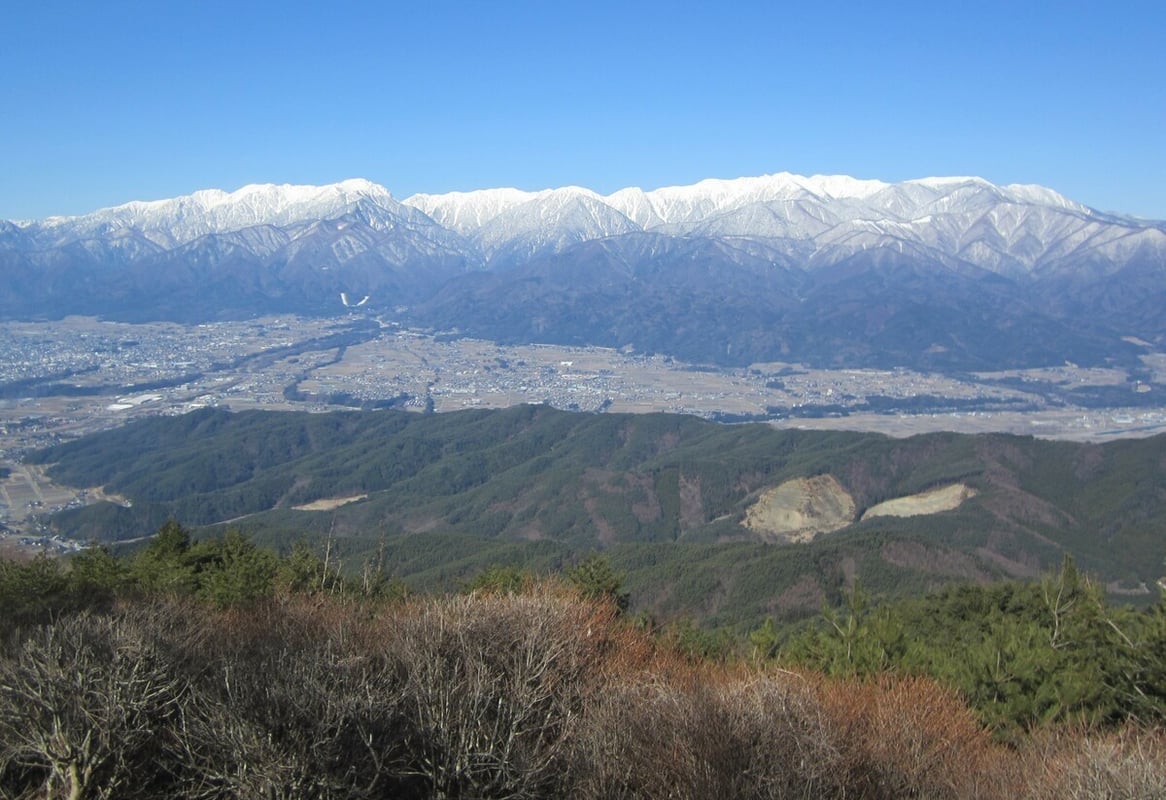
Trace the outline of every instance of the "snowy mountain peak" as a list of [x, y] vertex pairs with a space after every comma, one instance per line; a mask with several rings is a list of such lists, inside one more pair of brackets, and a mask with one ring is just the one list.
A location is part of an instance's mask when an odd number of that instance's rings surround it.
[[403, 204], [418, 209], [442, 225], [466, 236], [470, 235], [498, 215], [535, 197], [536, 193], [510, 188], [500, 188], [461, 192], [452, 192], [444, 194], [416, 194], [404, 199]]
[[232, 192], [215, 189], [198, 190], [187, 196], [155, 201], [135, 201], [76, 217], [51, 217], [36, 225], [39, 234], [59, 240], [80, 240], [122, 229], [135, 229], [155, 243], [166, 245], [180, 244], [210, 233], [232, 232], [259, 225], [282, 226], [339, 216], [366, 200], [390, 213], [397, 213], [399, 206], [387, 189], [364, 179], [349, 179], [339, 183], [320, 186], [300, 185], [250, 184]]
[[843, 175], [815, 175], [804, 180], [807, 186], [813, 189], [817, 194], [833, 198], [865, 198], [873, 195], [890, 185], [880, 180], [859, 179]]
[[967, 185], [976, 185], [990, 187], [991, 183], [979, 177], [973, 176], [942, 176], [940, 177], [926, 177], [904, 181], [904, 183], [918, 185], [936, 189], [947, 189]]
[[1049, 188], [1033, 184], [1011, 184], [1001, 187], [1005, 192], [1020, 201], [1041, 205], [1075, 210], [1084, 213], [1089, 213], [1090, 209], [1086, 206], [1069, 199]]
[[335, 184], [338, 189], [351, 192], [369, 194], [390, 194], [385, 187], [363, 178], [350, 178]]
[[1023, 205], [1036, 206], [1088, 215], [1094, 213], [1089, 207], [1071, 200], [1053, 190], [1043, 186], [1032, 184], [1011, 184], [999, 186], [979, 177], [965, 176], [967, 177], [934, 177], [909, 180], [898, 185], [923, 187], [940, 195], [951, 197], [979, 195], [989, 202], [994, 200]]
[[722, 203], [759, 202], [786, 198], [807, 193], [826, 199], [867, 197], [885, 188], [888, 184], [875, 180], [862, 180], [843, 175], [816, 175], [808, 177], [787, 172], [727, 180], [719, 179], [705, 179], [691, 186], [675, 186], [656, 190], [649, 194], [665, 197], [701, 195], [715, 197]]
[[626, 215], [648, 228], [656, 224], [673, 224], [694, 223], [715, 215], [757, 203], [777, 202], [808, 198], [824, 201], [852, 198], [865, 198], [885, 188], [887, 184], [880, 181], [861, 180], [845, 176], [804, 176], [784, 172], [770, 175], [732, 179], [706, 179], [692, 185], [666, 187], [647, 192], [637, 189], [622, 190], [608, 197], [607, 201]]
[[870, 248], [912, 246], [999, 272], [1025, 271], [1079, 249], [1086, 241], [1113, 250], [1115, 262], [1140, 248], [1158, 253], [1164, 233], [1160, 224], [1099, 214], [1045, 187], [1020, 184], [997, 186], [978, 176], [930, 177], [894, 183], [835, 175], [806, 176], [783, 172], [731, 179], [706, 179], [690, 185], [669, 186], [647, 191], [634, 186], [603, 196], [585, 187], [567, 186], [537, 191], [503, 188], [441, 194], [416, 194], [399, 203], [385, 187], [359, 177], [324, 186], [251, 184], [231, 192], [210, 189], [167, 200], [133, 202], [78, 217], [58, 217], [31, 224], [10, 226], [13, 242], [19, 233], [22, 248], [45, 249], [93, 240], [132, 237], [166, 250], [210, 234], [231, 233], [264, 226], [282, 229], [330, 220], [358, 211], [373, 229], [386, 233], [401, 223], [449, 246], [469, 246], [466, 257], [476, 263], [557, 252], [581, 242], [639, 232], [678, 236], [727, 237], [790, 242], [804, 256], [823, 261]]
[[496, 217], [519, 205], [533, 201], [556, 204], [571, 198], [581, 198], [605, 204], [643, 229], [664, 225], [695, 223], [717, 214], [751, 204], [807, 198], [823, 202], [839, 199], [861, 199], [873, 196], [890, 185], [876, 180], [863, 180], [845, 176], [802, 176], [784, 172], [771, 175], [730, 179], [706, 179], [691, 185], [664, 187], [649, 191], [629, 186], [604, 197], [584, 187], [570, 186], [531, 192], [514, 189], [498, 189], [442, 194], [419, 194], [406, 198], [403, 203], [421, 210], [440, 223], [465, 235], [471, 235]]

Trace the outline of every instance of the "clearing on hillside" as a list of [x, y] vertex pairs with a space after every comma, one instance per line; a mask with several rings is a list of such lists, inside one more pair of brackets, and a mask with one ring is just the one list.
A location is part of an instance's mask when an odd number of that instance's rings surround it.
[[805, 478], [792, 479], [764, 492], [747, 511], [743, 525], [769, 541], [780, 542], [808, 542], [819, 534], [838, 530], [854, 522], [856, 506], [852, 497], [832, 475], [826, 474]]
[[359, 501], [367, 498], [368, 494], [361, 494], [347, 497], [321, 499], [292, 507], [293, 510], [308, 511], [322, 511], [333, 510], [347, 504]]
[[862, 516], [862, 520], [882, 516], [908, 517], [938, 513], [958, 508], [963, 502], [977, 494], [973, 488], [961, 483], [957, 483], [913, 495], [896, 498], [879, 503], [867, 510]]

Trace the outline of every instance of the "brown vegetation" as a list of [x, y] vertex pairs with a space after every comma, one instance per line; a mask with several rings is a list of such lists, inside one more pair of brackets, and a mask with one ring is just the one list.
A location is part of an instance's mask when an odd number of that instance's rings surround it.
[[626, 620], [611, 602], [583, 597], [561, 584], [543, 582], [516, 593], [495, 592], [374, 604], [321, 596], [283, 596], [248, 607], [218, 610], [194, 601], [135, 601], [103, 614], [84, 612], [14, 631], [0, 654], [0, 798], [538, 798], [856, 798], [1163, 797], [1166, 741], [1160, 732], [1060, 732], [1005, 746], [992, 738], [958, 695], [924, 678], [837, 679], [741, 664], [719, 665], [681, 654]]
[[1061, 730], [1038, 736], [1023, 755], [1023, 767], [1027, 780], [1024, 788], [1028, 797], [1040, 800], [1092, 800], [1099, 798], [1142, 800], [1166, 797], [1166, 734], [1161, 730], [1142, 730], [1132, 727], [1113, 732], [1097, 733], [1086, 730]]
[[816, 696], [842, 751], [839, 768], [846, 777], [844, 783], [860, 797], [894, 798], [909, 797], [946, 798], [1008, 797], [992, 768], [1002, 759], [984, 727], [956, 694], [928, 679], [913, 677], [901, 678], [883, 677], [872, 681], [821, 681]]

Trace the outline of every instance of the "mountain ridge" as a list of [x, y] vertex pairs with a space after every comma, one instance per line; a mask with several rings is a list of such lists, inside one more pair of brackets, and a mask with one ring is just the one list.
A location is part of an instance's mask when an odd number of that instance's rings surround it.
[[[955, 188], [979, 187], [1013, 202], [1058, 207], [1101, 218], [1150, 227], [1166, 225], [1158, 221], [1102, 212], [1074, 201], [1049, 188], [1034, 184], [995, 184], [975, 176], [924, 177], [893, 183], [841, 175], [777, 173], [728, 179], [708, 178], [693, 184], [664, 186], [650, 191], [632, 185], [606, 195], [575, 185], [532, 191], [504, 187], [442, 193], [417, 193], [398, 201], [387, 187], [363, 178], [352, 178], [329, 184], [247, 184], [232, 192], [211, 187], [173, 198], [146, 201], [136, 200], [79, 215], [46, 217], [38, 220], [3, 220], [21, 230], [74, 226], [88, 227], [88, 223], [121, 221], [127, 225], [156, 220], [160, 213], [171, 218], [186, 216], [192, 211], [209, 212], [222, 207], [252, 210], [256, 214], [249, 220], [228, 219], [212, 232], [223, 232], [253, 225], [301, 222], [349, 209], [359, 198], [374, 199], [393, 209], [402, 204], [422, 211], [439, 223], [464, 233], [469, 224], [438, 212], [450, 207], [473, 207], [477, 212], [471, 224], [480, 226], [517, 205], [570, 195], [581, 196], [603, 202], [646, 229], [654, 226], [652, 221], [641, 222], [634, 206], [646, 200], [651, 204], [657, 225], [691, 221], [746, 204], [794, 199], [804, 192], [823, 200], [867, 198], [890, 190], [918, 187], [933, 191]], [[279, 212], [299, 208], [304, 215], [280, 220]], [[885, 210], [899, 220], [906, 218], [888, 205]]]
[[[1166, 348], [1166, 223], [1098, 212], [1044, 187], [1020, 184], [998, 186], [976, 177], [924, 178], [894, 183], [837, 176], [776, 174], [642, 190], [633, 186], [605, 195], [577, 186], [530, 192], [509, 188], [395, 198], [387, 188], [360, 178], [323, 186], [256, 184], [231, 192], [208, 190], [169, 200], [129, 203], [78, 217], [0, 223], [0, 319], [89, 314], [124, 320], [173, 319], [190, 321], [273, 313], [346, 314], [340, 295], [370, 298], [364, 312], [391, 315], [410, 324], [511, 341], [631, 346], [694, 360], [745, 365], [754, 361], [790, 360], [825, 365], [881, 364], [959, 369], [1137, 361], [1130, 336]], [[1046, 338], [1032, 343], [998, 335], [1001, 330], [1027, 330]]]
[[[687, 416], [656, 414], [575, 414], [538, 404], [427, 415], [401, 411], [311, 413], [206, 409], [175, 417], [153, 417], [29, 454], [29, 463], [46, 464], [53, 481], [125, 497], [132, 505], [104, 503], [62, 511], [51, 518], [55, 529], [75, 538], [130, 539], [147, 535], [170, 517], [195, 526], [232, 525], [282, 547], [299, 538], [332, 537], [349, 553], [375, 550], [380, 536], [404, 574], [430, 570], [438, 561], [447, 578], [468, 560], [546, 552], [605, 550], [629, 559], [636, 553], [653, 563], [674, 557], [694, 571], [720, 570], [716, 580], [734, 585], [748, 572], [769, 585], [778, 574], [792, 587], [808, 573], [840, 580], [848, 558], [857, 560], [862, 585], [894, 592], [902, 579], [927, 584], [996, 576], [1032, 577], [1059, 564], [1065, 552], [1106, 581], [1142, 588], [1145, 597], [1162, 576], [1166, 498], [1159, 488], [1166, 473], [1166, 436], [1084, 445], [1000, 434], [935, 433], [897, 439], [870, 433], [783, 430], [760, 424], [724, 425]], [[836, 526], [801, 545], [750, 523], [783, 486], [808, 479], [828, 483], [850, 503]], [[936, 490], [959, 491], [962, 502], [931, 508], [921, 516], [864, 516], [866, 510]], [[425, 563], [406, 568], [404, 551], [411, 548]], [[786, 516], [813, 511], [785, 503]], [[817, 613], [821, 603], [813, 597], [802, 613]], [[667, 583], [677, 593], [677, 573], [671, 572]]]

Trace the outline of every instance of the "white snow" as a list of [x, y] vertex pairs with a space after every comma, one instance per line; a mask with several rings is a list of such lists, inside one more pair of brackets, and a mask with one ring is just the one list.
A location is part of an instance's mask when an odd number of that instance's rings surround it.
[[77, 240], [92, 236], [107, 235], [114, 230], [126, 227], [140, 231], [150, 240], [163, 245], [181, 244], [209, 233], [224, 233], [261, 225], [285, 226], [301, 222], [335, 217], [350, 210], [363, 200], [393, 215], [399, 207], [387, 189], [364, 179], [349, 179], [339, 183], [321, 186], [258, 184], [248, 185], [230, 193], [216, 189], [201, 190], [179, 198], [151, 201], [135, 201], [76, 217], [50, 217], [39, 224], [40, 233], [55, 233], [66, 240]]
[[[764, 176], [703, 180], [695, 184], [647, 190], [632, 186], [604, 196], [577, 185], [531, 192], [512, 188], [414, 195], [399, 203], [385, 187], [359, 177], [324, 186], [253, 184], [228, 192], [211, 188], [173, 199], [133, 202], [78, 217], [56, 217], [16, 226], [23, 240], [43, 249], [75, 242], [102, 242], [104, 247], [128, 248], [125, 252], [174, 247], [209, 234], [230, 234], [246, 247], [267, 251], [283, 246], [295, 230], [359, 210], [378, 235], [389, 236], [393, 230], [414, 231], [414, 246], [452, 248], [476, 264], [496, 258], [517, 259], [558, 252], [579, 243], [645, 231], [668, 235], [751, 238], [772, 243], [780, 241], [820, 263], [863, 249], [885, 246], [890, 231], [900, 247], [905, 243], [944, 258], [958, 258], [997, 271], [1027, 270], [1087, 250], [1090, 258], [1119, 258], [1137, 248], [1159, 248], [1163, 236], [1161, 223], [1100, 215], [1046, 187], [1021, 184], [997, 186], [979, 177], [929, 177], [894, 183], [835, 175], [805, 176], [783, 172]], [[373, 244], [346, 240], [333, 245], [355, 255]]]

